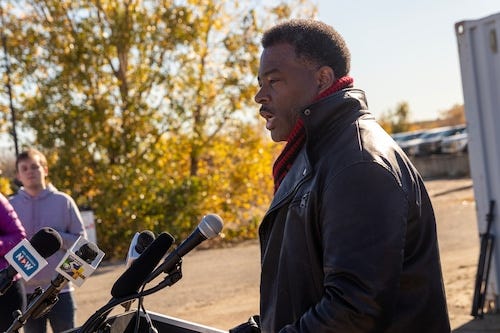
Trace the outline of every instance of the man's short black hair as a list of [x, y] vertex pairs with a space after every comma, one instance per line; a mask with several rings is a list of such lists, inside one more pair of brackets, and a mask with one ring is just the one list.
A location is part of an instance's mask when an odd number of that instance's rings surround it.
[[348, 74], [350, 70], [350, 52], [342, 36], [332, 27], [320, 21], [309, 19], [293, 19], [281, 23], [271, 28], [265, 32], [262, 38], [262, 46], [265, 48], [284, 43], [290, 44], [294, 47], [297, 57], [320, 66], [330, 66], [333, 70], [336, 77], [339, 78]]

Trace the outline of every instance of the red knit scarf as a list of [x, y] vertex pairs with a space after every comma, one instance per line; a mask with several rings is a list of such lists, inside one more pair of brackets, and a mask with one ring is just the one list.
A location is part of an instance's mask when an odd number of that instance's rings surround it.
[[[273, 167], [274, 187], [274, 192], [276, 192], [280, 184], [292, 166], [294, 161], [305, 142], [306, 138], [306, 134], [303, 120], [299, 117], [287, 140], [287, 143], [275, 162]], [[347, 87], [352, 86], [353, 80], [350, 76], [345, 76], [334, 82], [327, 90], [326, 90], [317, 96], [314, 101], [317, 101]]]

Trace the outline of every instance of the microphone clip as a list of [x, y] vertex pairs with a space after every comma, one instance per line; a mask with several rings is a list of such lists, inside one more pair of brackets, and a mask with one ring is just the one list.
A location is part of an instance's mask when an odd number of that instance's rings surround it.
[[167, 275], [159, 285], [161, 285], [164, 287], [169, 287], [176, 283], [177, 282], [182, 278], [182, 259], [180, 259], [178, 263], [174, 266], [174, 268], [167, 272], [166, 273]]

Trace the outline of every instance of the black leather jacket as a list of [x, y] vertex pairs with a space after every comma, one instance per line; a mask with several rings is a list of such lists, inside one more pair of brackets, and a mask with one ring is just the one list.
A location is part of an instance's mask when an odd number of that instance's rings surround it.
[[421, 178], [408, 159], [393, 140], [377, 123], [368, 111], [364, 93], [356, 89], [347, 89], [338, 92], [302, 110], [307, 136], [306, 144], [280, 186], [261, 224], [259, 231], [261, 246], [261, 328], [263, 332], [362, 332], [441, 333], [450, 331], [437, 242], [435, 219], [431, 203]]

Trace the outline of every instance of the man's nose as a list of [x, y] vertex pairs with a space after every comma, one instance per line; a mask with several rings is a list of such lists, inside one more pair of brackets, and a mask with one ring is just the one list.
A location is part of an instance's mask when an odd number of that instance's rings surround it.
[[268, 103], [270, 99], [268, 95], [269, 94], [266, 94], [262, 86], [258, 91], [254, 98], [255, 102], [259, 104], [263, 104]]

